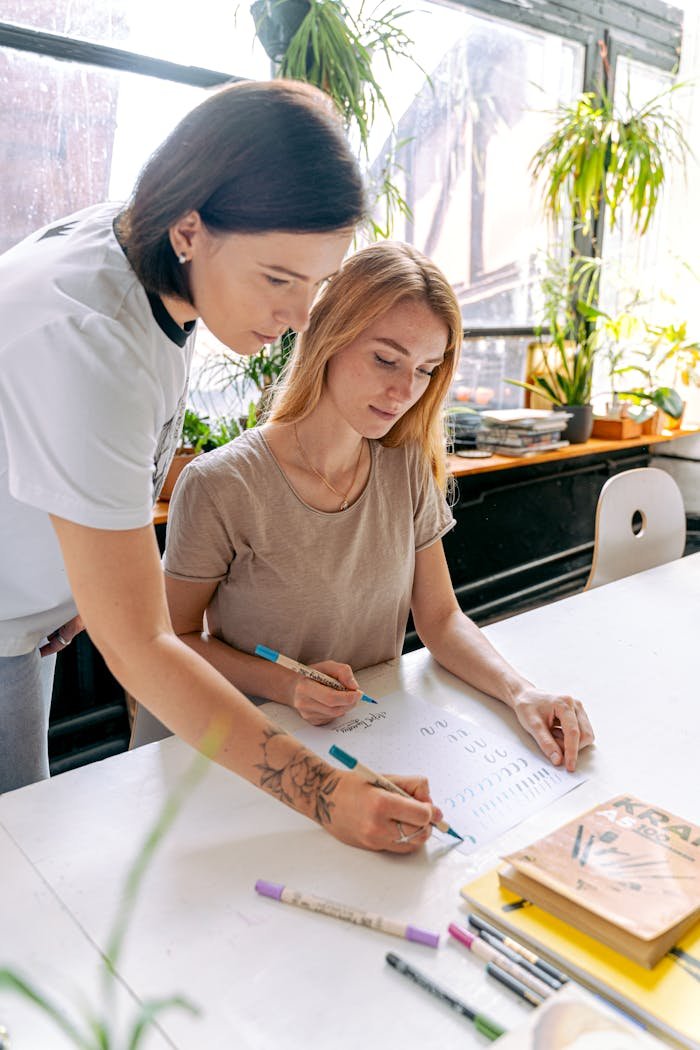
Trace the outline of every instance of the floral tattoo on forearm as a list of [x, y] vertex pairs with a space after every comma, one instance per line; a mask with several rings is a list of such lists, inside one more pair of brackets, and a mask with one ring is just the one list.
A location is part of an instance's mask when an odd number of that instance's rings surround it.
[[260, 785], [271, 794], [294, 809], [310, 811], [314, 818], [322, 825], [331, 823], [334, 804], [331, 798], [340, 781], [339, 774], [328, 768], [324, 762], [300, 747], [289, 757], [285, 750], [278, 755], [277, 739], [289, 739], [289, 734], [277, 728], [265, 728], [262, 747], [263, 760], [254, 767], [261, 771]]

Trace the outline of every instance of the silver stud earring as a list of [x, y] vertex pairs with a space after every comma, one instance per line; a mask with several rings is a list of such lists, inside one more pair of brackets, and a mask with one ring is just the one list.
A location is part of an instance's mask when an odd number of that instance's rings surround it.
[[177, 260], [179, 264], [183, 264], [187, 262], [187, 258], [184, 252], [180, 252], [177, 256]]

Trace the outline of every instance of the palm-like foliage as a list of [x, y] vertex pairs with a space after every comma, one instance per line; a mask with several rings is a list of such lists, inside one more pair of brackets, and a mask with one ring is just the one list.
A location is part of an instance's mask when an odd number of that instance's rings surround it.
[[[413, 41], [401, 24], [410, 11], [386, 0], [382, 0], [369, 12], [362, 3], [355, 17], [343, 0], [310, 0], [307, 12], [291, 39], [280, 61], [279, 76], [306, 81], [320, 88], [332, 98], [349, 132], [356, 134], [365, 160], [369, 161], [369, 138], [377, 111], [382, 108], [393, 124], [389, 103], [374, 70], [375, 59], [382, 54], [390, 69], [394, 58], [406, 58], [418, 65], [411, 53]], [[380, 173], [374, 180], [372, 212], [383, 210], [383, 222], [370, 218], [369, 231], [375, 239], [390, 236], [396, 215], [410, 216], [410, 209], [395, 181], [396, 172], [401, 169], [396, 157], [404, 143], [395, 142]]]
[[621, 205], [628, 203], [634, 226], [640, 235], [646, 232], [657, 205], [666, 177], [666, 165], [672, 161], [684, 166], [689, 150], [681, 121], [673, 112], [669, 103], [670, 95], [682, 86], [677, 84], [664, 90], [636, 110], [627, 95], [625, 113], [619, 111], [606, 91], [581, 94], [572, 104], [560, 106], [555, 112], [556, 121], [553, 132], [537, 151], [531, 165], [533, 176], [543, 180], [545, 206], [553, 217], [558, 217], [570, 207], [575, 221], [588, 233], [604, 202], [608, 212], [611, 228], [615, 225]]
[[536, 345], [540, 352], [541, 370], [532, 375], [528, 381], [507, 380], [546, 399], [556, 406], [581, 405], [590, 403], [594, 360], [597, 350], [595, 330], [586, 320], [585, 313], [597, 293], [600, 270], [599, 259], [575, 256], [565, 263], [554, 257], [547, 257], [547, 270], [541, 283], [544, 298], [543, 321]]

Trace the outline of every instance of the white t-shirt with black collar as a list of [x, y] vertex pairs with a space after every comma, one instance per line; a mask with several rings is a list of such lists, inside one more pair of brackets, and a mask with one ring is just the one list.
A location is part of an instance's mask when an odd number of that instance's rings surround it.
[[0, 256], [0, 630], [0, 657], [29, 653], [42, 638], [76, 614], [58, 543], [49, 519], [50, 513], [89, 527], [113, 530], [139, 528], [151, 522], [154, 498], [159, 491], [181, 431], [193, 339], [170, 318], [159, 299], [146, 295], [114, 234], [113, 223], [121, 205], [103, 203], [51, 224]]

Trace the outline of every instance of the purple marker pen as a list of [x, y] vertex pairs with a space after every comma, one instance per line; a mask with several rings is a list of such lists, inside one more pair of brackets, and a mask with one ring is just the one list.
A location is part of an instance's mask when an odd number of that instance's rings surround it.
[[408, 923], [382, 917], [342, 903], [307, 894], [264, 880], [257, 880], [255, 888], [258, 893], [311, 911], [317, 912], [419, 943], [435, 948], [439, 946], [439, 935], [419, 928]]

